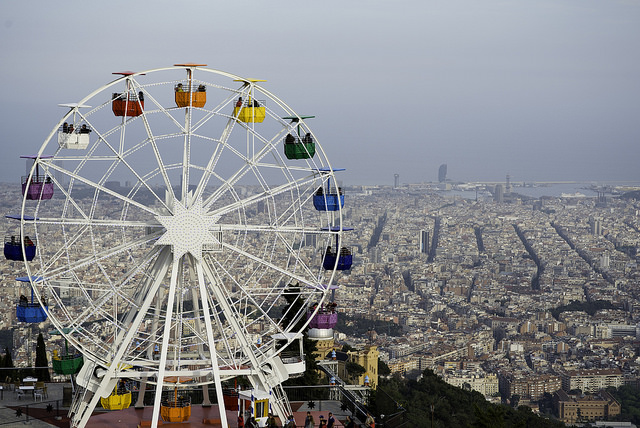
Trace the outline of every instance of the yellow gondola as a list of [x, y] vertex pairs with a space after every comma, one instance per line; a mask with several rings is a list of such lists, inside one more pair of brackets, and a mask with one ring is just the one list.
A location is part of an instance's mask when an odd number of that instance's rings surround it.
[[128, 408], [131, 404], [132, 398], [131, 392], [126, 390], [124, 383], [120, 383], [119, 385], [115, 387], [112, 393], [107, 397], [101, 397], [101, 403], [102, 407], [107, 410], [120, 410]]

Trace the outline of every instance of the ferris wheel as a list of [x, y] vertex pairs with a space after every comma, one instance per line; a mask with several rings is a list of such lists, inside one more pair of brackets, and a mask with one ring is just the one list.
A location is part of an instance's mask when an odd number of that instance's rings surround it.
[[260, 85], [261, 80], [247, 79], [198, 64], [180, 64], [142, 72], [118, 72], [119, 77], [87, 95], [79, 103], [61, 105], [67, 110], [35, 156], [27, 158], [34, 164], [24, 182], [20, 233], [38, 242], [35, 257], [25, 264], [32, 288], [54, 326], [84, 357], [73, 407], [72, 426], [85, 426], [98, 400], [126, 394], [118, 387], [128, 379], [155, 385], [153, 425], [164, 405], [171, 407], [172, 390], [214, 385], [223, 426], [227, 426], [221, 382], [244, 375], [255, 389], [271, 396], [270, 410], [283, 419], [291, 410], [280, 383], [304, 372], [300, 334], [332, 288], [336, 272], [351, 267], [351, 254], [342, 241], [342, 209], [345, 199], [328, 159], [306, 121], [313, 116], [301, 116]]

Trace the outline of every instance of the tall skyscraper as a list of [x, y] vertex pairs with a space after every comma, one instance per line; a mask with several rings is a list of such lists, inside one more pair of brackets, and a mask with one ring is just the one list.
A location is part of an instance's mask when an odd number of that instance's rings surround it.
[[394, 188], [398, 188], [399, 186], [399, 174], [394, 174]]
[[443, 182], [446, 181], [447, 169], [447, 164], [443, 164], [441, 165], [440, 165], [438, 173], [438, 180], [439, 182]]
[[305, 246], [315, 247], [317, 242], [317, 235], [315, 234], [306, 234], [305, 237]]
[[504, 199], [504, 193], [502, 184], [497, 184], [495, 185], [494, 196], [494, 201], [500, 203], [502, 203]]
[[419, 240], [419, 248], [421, 253], [427, 254], [429, 253], [430, 243], [430, 234], [428, 230], [422, 230], [420, 231]]
[[505, 192], [506, 194], [510, 194], [512, 190], [512, 188], [510, 180], [510, 174], [507, 174], [506, 177], [506, 185]]

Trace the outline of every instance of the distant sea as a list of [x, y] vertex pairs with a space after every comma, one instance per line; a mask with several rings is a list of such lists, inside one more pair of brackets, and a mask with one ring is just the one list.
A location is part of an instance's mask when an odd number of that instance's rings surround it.
[[[600, 187], [607, 186], [611, 188], [618, 186], [631, 186], [640, 187], [640, 182], [628, 182], [624, 183], [620, 182], [604, 183], [585, 182], [583, 183], [563, 183], [557, 184], [541, 185], [534, 187], [513, 187], [512, 192], [536, 198], [544, 196], [555, 197], [559, 197], [563, 194], [582, 194], [588, 197], [593, 197], [597, 196], [597, 192], [591, 189], [592, 184]], [[457, 196], [470, 199], [475, 199], [476, 195], [475, 190], [464, 191], [453, 190], [449, 191], [444, 191], [438, 192], [445, 196]], [[478, 199], [482, 199], [493, 198], [486, 192], [482, 191], [478, 191]], [[608, 197], [612, 194], [607, 193]]]

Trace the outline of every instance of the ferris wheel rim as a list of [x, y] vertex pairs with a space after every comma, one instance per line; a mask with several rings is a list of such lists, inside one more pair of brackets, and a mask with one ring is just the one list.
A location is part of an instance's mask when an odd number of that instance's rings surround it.
[[[171, 70], [179, 67], [174, 66], [148, 70], [119, 78], [105, 85], [89, 94], [78, 103], [80, 105], [85, 105], [88, 100], [109, 88], [119, 83], [136, 76], [166, 70]], [[43, 153], [47, 145], [51, 143], [57, 129], [63, 122], [78, 110], [78, 105], [67, 113], [54, 128], [47, 139], [46, 139], [38, 153], [38, 160], [44, 157]], [[25, 223], [24, 219], [25, 215], [26, 197], [24, 197], [21, 213], [23, 218], [21, 222], [21, 230], [23, 230]], [[277, 99], [274, 95], [267, 91], [263, 88], [250, 82], [256, 88], [265, 93], [270, 95], [271, 99]], [[221, 72], [218, 70], [206, 70], [231, 77], [240, 77], [229, 73]], [[57, 319], [55, 316], [50, 318], [58, 329], [63, 328], [61, 324], [56, 326]], [[318, 145], [318, 148], [323, 155], [324, 153], [322, 146]], [[26, 265], [29, 276], [31, 276], [30, 266]], [[278, 101], [283, 105], [290, 109], [292, 113], [294, 111], [279, 100]], [[333, 281], [333, 277], [334, 271], [329, 280], [329, 284]], [[328, 165], [328, 160], [325, 155], [324, 158]], [[201, 71], [207, 69], [197, 68]], [[341, 209], [338, 214], [341, 216]], [[340, 231], [335, 234], [340, 235]], [[74, 342], [73, 338], [71, 341]]]

